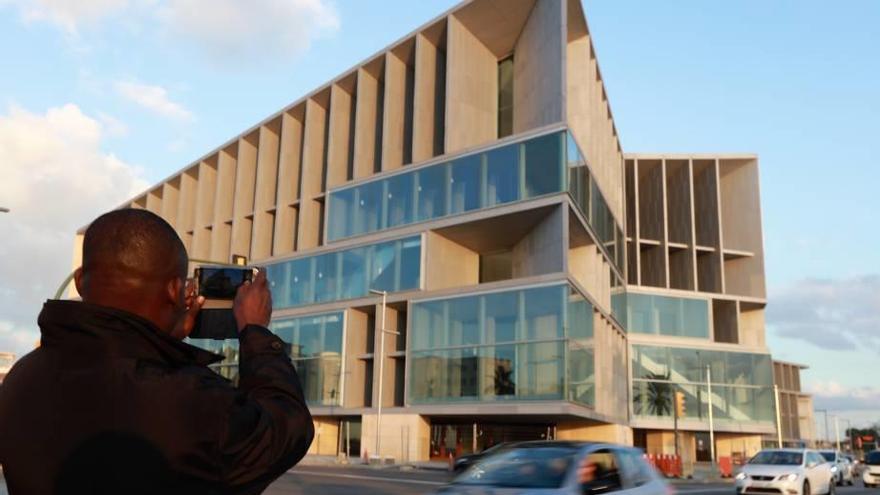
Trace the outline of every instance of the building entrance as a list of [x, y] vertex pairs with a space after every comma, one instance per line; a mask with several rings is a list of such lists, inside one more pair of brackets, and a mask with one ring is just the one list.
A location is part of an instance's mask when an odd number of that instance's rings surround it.
[[503, 424], [482, 422], [468, 423], [455, 423], [445, 422], [431, 424], [431, 437], [430, 454], [432, 459], [447, 459], [450, 453], [455, 457], [465, 454], [481, 451], [498, 443], [554, 439], [556, 435], [556, 424]]

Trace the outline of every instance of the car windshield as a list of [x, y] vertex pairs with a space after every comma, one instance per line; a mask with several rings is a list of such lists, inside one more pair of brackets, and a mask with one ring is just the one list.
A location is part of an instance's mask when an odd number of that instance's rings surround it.
[[820, 453], [825, 460], [829, 462], [834, 462], [836, 456], [835, 452], [831, 451], [821, 451]]
[[801, 465], [803, 460], [803, 454], [799, 452], [777, 451], [762, 451], [750, 460], [748, 464], [765, 465], [790, 465], [792, 466]]
[[498, 487], [537, 488], [535, 489], [559, 488], [562, 484], [569, 469], [578, 453], [578, 449], [574, 447], [555, 447], [516, 449], [496, 455], [479, 464], [474, 466], [453, 481], [454, 484], [475, 485], [489, 485]]
[[867, 454], [865, 458], [865, 464], [870, 465], [880, 465], [880, 451], [875, 451]]

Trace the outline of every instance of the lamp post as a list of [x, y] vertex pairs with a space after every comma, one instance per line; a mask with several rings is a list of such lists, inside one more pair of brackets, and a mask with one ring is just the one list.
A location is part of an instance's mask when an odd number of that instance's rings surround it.
[[777, 436], [778, 448], [783, 448], [781, 417], [780, 411], [779, 398], [780, 398], [778, 385], [774, 384], [774, 394], [775, 414], [776, 422]]
[[382, 313], [380, 323], [380, 346], [377, 354], [379, 362], [378, 379], [378, 390], [377, 411], [376, 428], [375, 453], [381, 465], [382, 459], [380, 453], [380, 434], [382, 411], [383, 389], [384, 356], [385, 336], [385, 320], [387, 296], [387, 291], [383, 291], [370, 289], [370, 293], [376, 295], [381, 295], [382, 299]]
[[708, 401], [709, 432], [710, 436], [710, 455], [712, 464], [714, 470], [715, 460], [715, 449], [714, 426], [714, 418], [711, 381], [711, 366], [707, 364], [706, 370]]
[[[828, 413], [827, 409], [816, 409], [816, 412], [822, 412], [824, 415], [824, 423], [825, 427], [824, 432], [824, 438], [826, 441], [830, 438], [828, 420]], [[821, 447], [821, 442], [820, 445]]]
[[840, 421], [839, 420], [839, 416], [834, 416], [835, 422], [835, 431], [836, 449], [839, 453], [840, 449], [840, 438], [839, 425]]

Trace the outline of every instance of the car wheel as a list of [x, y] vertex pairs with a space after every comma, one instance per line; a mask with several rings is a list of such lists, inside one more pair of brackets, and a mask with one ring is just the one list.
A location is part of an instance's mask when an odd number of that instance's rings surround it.
[[809, 482], [805, 481], [803, 486], [802, 495], [812, 495]]

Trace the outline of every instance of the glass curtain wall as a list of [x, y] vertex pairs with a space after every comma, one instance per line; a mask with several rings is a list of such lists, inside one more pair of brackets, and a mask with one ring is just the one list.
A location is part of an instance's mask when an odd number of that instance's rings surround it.
[[459, 157], [446, 162], [423, 167], [330, 192], [328, 212], [328, 239], [332, 241], [403, 225], [430, 220], [536, 197], [565, 190], [564, 157], [564, 132], [556, 132], [480, 152]]
[[371, 289], [393, 292], [420, 289], [421, 249], [421, 236], [416, 236], [397, 240], [290, 260], [267, 265], [267, 276], [273, 291], [273, 304], [276, 309], [280, 309], [318, 303], [366, 297]]
[[708, 421], [709, 400], [706, 368], [711, 368], [712, 405], [714, 418], [720, 421], [730, 420], [740, 422], [773, 422], [775, 417], [773, 395], [773, 381], [770, 355], [682, 348], [633, 345], [632, 350], [632, 388], [633, 412], [635, 416], [672, 418], [674, 393], [680, 391], [684, 393], [686, 404], [686, 418]]
[[[412, 303], [409, 352], [410, 376], [409, 398], [411, 403], [517, 400], [561, 400], [565, 398], [587, 404], [593, 404], [593, 385], [592, 308], [580, 295], [571, 293], [569, 285], [544, 286]], [[570, 367], [566, 368], [567, 356]]]
[[[290, 357], [297, 371], [306, 400], [311, 405], [341, 405], [341, 366], [342, 360], [344, 312], [335, 312], [326, 314], [289, 318], [283, 318], [272, 321], [269, 328], [286, 343], [285, 351]], [[239, 345], [237, 340], [187, 339], [189, 343], [223, 356], [224, 360], [211, 366], [217, 373], [238, 383]]]
[[270, 329], [288, 344], [287, 351], [298, 373], [306, 400], [311, 405], [341, 405], [341, 370], [343, 342], [343, 312], [336, 312], [321, 315], [276, 319], [270, 325]]
[[706, 339], [710, 339], [709, 316], [709, 302], [704, 299], [681, 298], [628, 292], [625, 301], [627, 310], [625, 323], [628, 332], [643, 334], [663, 335]]
[[568, 167], [568, 190], [573, 200], [589, 223], [610, 260], [622, 273], [625, 260], [624, 248], [625, 242], [622, 226], [617, 222], [612, 214], [607, 202], [591, 172], [589, 163], [571, 133], [566, 133], [566, 159]]

